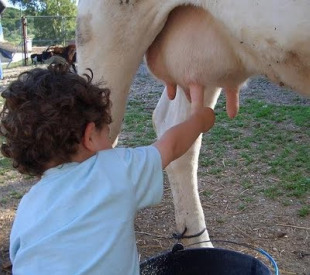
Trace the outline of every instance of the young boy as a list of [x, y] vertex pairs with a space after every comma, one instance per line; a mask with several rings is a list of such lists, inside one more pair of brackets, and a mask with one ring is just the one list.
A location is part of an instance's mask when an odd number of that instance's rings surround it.
[[209, 130], [214, 124], [214, 112], [209, 108], [202, 108], [203, 94], [192, 94], [192, 116], [184, 122], [170, 129], [158, 140], [150, 146], [135, 148], [113, 148], [109, 138], [110, 110], [109, 91], [91, 83], [92, 77], [85, 78], [69, 72], [65, 67], [52, 65], [47, 69], [34, 69], [20, 75], [2, 94], [5, 101], [1, 115], [1, 134], [6, 140], [1, 149], [3, 154], [13, 160], [13, 166], [22, 173], [39, 176], [41, 178], [21, 200], [12, 229], [10, 239], [10, 255], [13, 267], [13, 274], [110, 274], [139, 274], [139, 266], [134, 229], [134, 220], [137, 210], [160, 202], [163, 190], [162, 168], [185, 153], [200, 134]]

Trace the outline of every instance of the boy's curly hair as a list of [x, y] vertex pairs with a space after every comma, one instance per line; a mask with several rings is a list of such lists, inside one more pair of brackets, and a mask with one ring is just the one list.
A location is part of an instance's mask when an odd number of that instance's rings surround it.
[[85, 74], [85, 78], [69, 71], [67, 66], [51, 64], [47, 69], [38, 68], [22, 73], [17, 80], [12, 82], [6, 90], [2, 92], [2, 97], [6, 100], [0, 115], [1, 123], [0, 134], [6, 138], [1, 147], [1, 152], [5, 156], [13, 159], [13, 165], [19, 172], [32, 175], [41, 176], [51, 162], [58, 164], [70, 162], [72, 155], [76, 153], [85, 131], [86, 125], [90, 122], [94, 122], [97, 129], [101, 129], [106, 124], [110, 124], [112, 120], [110, 113], [111, 104], [109, 98], [110, 90], [106, 88], [99, 88], [100, 83], [95, 84], [91, 83], [93, 75]]

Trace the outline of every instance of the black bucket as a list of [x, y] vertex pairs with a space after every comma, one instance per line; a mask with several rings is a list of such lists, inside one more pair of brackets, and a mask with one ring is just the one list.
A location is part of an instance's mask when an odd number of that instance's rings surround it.
[[229, 250], [217, 248], [198, 248], [196, 249], [190, 249], [171, 251], [149, 259], [140, 264], [140, 274], [143, 275], [220, 275], [270, 275], [272, 274], [268, 267], [260, 261], [252, 256]]

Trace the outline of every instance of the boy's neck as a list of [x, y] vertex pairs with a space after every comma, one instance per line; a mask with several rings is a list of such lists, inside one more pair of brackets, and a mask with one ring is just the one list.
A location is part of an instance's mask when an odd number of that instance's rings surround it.
[[[80, 163], [88, 159], [96, 154], [96, 152], [92, 152], [86, 149], [84, 146], [80, 145], [79, 148], [78, 152], [71, 157], [71, 161], [69, 162], [76, 162]], [[54, 161], [52, 161], [47, 164], [46, 169], [47, 170], [51, 168], [53, 168], [59, 165], [64, 164]]]
[[72, 162], [76, 162], [80, 163], [88, 159], [96, 154], [98, 152], [95, 152], [91, 151], [86, 148], [81, 144], [80, 143], [77, 153], [72, 156], [71, 159]]

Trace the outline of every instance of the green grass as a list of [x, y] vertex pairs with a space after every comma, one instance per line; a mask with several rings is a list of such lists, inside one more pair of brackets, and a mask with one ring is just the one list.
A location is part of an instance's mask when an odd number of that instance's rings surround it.
[[18, 68], [21, 67], [31, 67], [31, 60], [29, 57], [28, 64], [25, 66], [24, 64], [24, 60], [19, 61], [11, 63], [10, 64], [8, 69]]
[[137, 99], [132, 99], [134, 100], [130, 100], [127, 106], [126, 114], [124, 119], [123, 128], [122, 132], [125, 132], [129, 137], [125, 139], [122, 143], [126, 144], [126, 146], [132, 147], [148, 145], [154, 142], [156, 138], [156, 135], [153, 129], [152, 122], [152, 111], [145, 109], [145, 105]]
[[20, 200], [22, 198], [23, 194], [23, 193], [17, 191], [13, 191], [9, 193], [9, 197], [12, 198]]
[[[224, 109], [224, 103], [220, 101], [216, 108], [217, 121], [215, 126], [204, 140], [208, 149], [206, 154], [202, 153], [200, 159], [200, 166], [208, 169], [208, 174], [220, 177], [224, 170], [221, 160], [225, 158], [225, 165], [243, 172], [246, 166], [248, 172], [252, 171], [277, 179], [272, 185], [268, 184], [261, 191], [268, 197], [273, 199], [281, 197], [292, 197], [304, 200], [310, 192], [310, 149], [309, 145], [310, 133], [310, 108], [306, 106], [280, 106], [270, 105], [254, 100], [248, 100], [242, 107], [238, 116], [233, 120], [228, 118]], [[156, 137], [152, 127], [150, 110], [144, 110], [144, 104], [137, 99], [133, 99], [128, 105], [124, 123], [124, 131], [131, 135], [126, 141], [126, 145], [131, 146], [147, 145], [153, 142]], [[246, 181], [241, 184], [246, 188], [252, 188], [255, 183]], [[237, 155], [237, 160], [229, 157], [231, 147]]]
[[[309, 207], [306, 202], [310, 192], [310, 108], [306, 106], [279, 106], [263, 103], [257, 100], [248, 100], [242, 105], [239, 115], [233, 120], [229, 119], [225, 111], [224, 102], [219, 102], [216, 108], [216, 114], [217, 120], [215, 126], [203, 140], [203, 151], [200, 157], [200, 162], [203, 167], [209, 169], [209, 174], [214, 175], [218, 178], [224, 177], [223, 170], [232, 169], [240, 178], [240, 183], [244, 189], [255, 188], [268, 198], [286, 201], [291, 197], [301, 205], [298, 216], [309, 215]], [[254, 173], [270, 179], [262, 186], [257, 186], [256, 182], [247, 180], [242, 177], [248, 173]], [[244, 208], [247, 201], [240, 204], [240, 210]], [[221, 162], [224, 158], [226, 169]], [[229, 157], [233, 153], [235, 157]]]
[[[203, 139], [203, 148], [207, 148], [201, 152], [199, 164], [204, 170], [199, 174], [205, 176], [213, 176], [220, 179], [225, 177], [225, 171], [232, 168], [237, 174], [237, 180], [244, 189], [253, 189], [270, 199], [283, 201], [283, 205], [290, 205], [289, 200], [297, 201], [300, 208], [297, 214], [302, 217], [309, 215], [309, 208], [305, 202], [310, 193], [310, 108], [306, 106], [277, 106], [264, 103], [257, 100], [248, 100], [242, 105], [239, 115], [233, 120], [229, 119], [225, 111], [224, 102], [219, 102], [216, 108], [217, 121], [214, 127]], [[134, 98], [128, 104], [123, 129], [128, 138], [123, 141], [127, 146], [136, 146], [152, 144], [156, 137], [151, 123], [152, 115], [150, 110], [145, 109], [145, 104], [138, 98]], [[260, 185], [254, 181], [242, 177], [253, 172], [269, 180]], [[243, 211], [254, 199], [248, 195], [240, 198], [239, 210]], [[207, 197], [211, 195], [205, 191], [203, 195]], [[235, 157], [229, 157], [233, 150]], [[225, 166], [221, 162], [225, 158]]]
[[309, 215], [310, 213], [310, 206], [303, 206], [298, 212], [299, 216], [301, 217], [305, 217]]
[[1, 170], [10, 170], [12, 166], [11, 160], [2, 156], [0, 158], [0, 166], [1, 168], [0, 173], [2, 172]]

